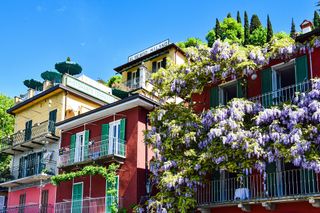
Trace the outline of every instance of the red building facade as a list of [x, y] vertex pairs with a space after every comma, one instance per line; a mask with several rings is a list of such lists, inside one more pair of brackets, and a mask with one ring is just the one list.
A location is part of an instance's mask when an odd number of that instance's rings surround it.
[[[86, 165], [93, 164], [107, 167], [111, 163], [115, 162], [120, 164], [116, 186], [119, 209], [125, 208], [126, 210], [131, 211], [133, 206], [143, 200], [146, 195], [146, 190], [147, 164], [151, 157], [151, 152], [145, 147], [143, 131], [148, 128], [147, 119], [148, 112], [156, 106], [156, 102], [141, 95], [136, 94], [115, 102], [59, 123], [57, 125], [62, 131], [59, 161], [59, 173], [77, 171]], [[57, 187], [55, 212], [82, 212], [90, 211], [97, 212], [111, 212], [109, 204], [109, 196], [106, 192], [107, 182], [101, 175], [91, 175], [75, 178], [70, 181], [60, 183]]]
[[[213, 171], [210, 181], [202, 188], [197, 192], [198, 209], [202, 212], [222, 212], [226, 213], [247, 212], [255, 212], [259, 213], [273, 211], [278, 213], [319, 212], [320, 202], [319, 198], [320, 192], [320, 175], [315, 172], [296, 167], [291, 164], [280, 161], [271, 164], [267, 164], [265, 179], [262, 174], [253, 171], [252, 175], [248, 175], [240, 182], [236, 175], [225, 171]], [[193, 98], [197, 103], [195, 110], [199, 112], [206, 109], [220, 105], [224, 105], [233, 98], [247, 98], [252, 101], [261, 103], [266, 108], [286, 102], [291, 101], [296, 91], [308, 92], [311, 88], [311, 84], [310, 79], [320, 77], [320, 48], [316, 48], [311, 51], [307, 51], [296, 55], [289, 60], [284, 61], [278, 60], [270, 61], [269, 65], [264, 67], [256, 72], [256, 76], [250, 76], [245, 79], [230, 80], [226, 82], [219, 82], [213, 85], [208, 85], [202, 93], [193, 95]], [[320, 34], [320, 30], [316, 30], [302, 35], [295, 38], [299, 42], [305, 42]], [[243, 86], [239, 82], [247, 82]]]

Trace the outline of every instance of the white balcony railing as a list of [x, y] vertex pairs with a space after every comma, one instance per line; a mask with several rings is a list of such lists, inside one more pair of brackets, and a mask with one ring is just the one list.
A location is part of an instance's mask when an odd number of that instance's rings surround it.
[[265, 93], [261, 95], [249, 98], [250, 101], [257, 102], [261, 104], [266, 107], [267, 107], [280, 104], [286, 102], [291, 101], [295, 96], [296, 92], [307, 92], [311, 90], [311, 82], [309, 81], [303, 81], [303, 82], [285, 87], [275, 90], [271, 92]]
[[118, 202], [118, 207], [119, 209], [123, 207], [123, 198], [112, 197], [106, 198], [108, 197], [101, 197], [97, 198], [90, 198], [73, 201], [59, 202], [55, 204], [55, 212], [58, 213], [82, 212], [111, 212], [111, 202], [108, 202], [107, 199], [110, 201], [115, 200], [117, 204]]
[[282, 172], [268, 173], [264, 179], [263, 174], [259, 174], [247, 176], [240, 178], [229, 178], [217, 180], [213, 180], [205, 183], [198, 188], [196, 196], [198, 206], [217, 206], [251, 202], [262, 202], [291, 199], [305, 199], [311, 196], [320, 196], [320, 175], [310, 170], [300, 169], [293, 169], [295, 170], [281, 171]]
[[75, 148], [70, 149], [70, 147], [64, 147], [60, 150], [60, 154], [58, 164], [59, 167], [62, 167], [88, 161], [97, 160], [109, 156], [114, 157], [125, 158], [126, 154], [126, 145], [125, 141], [119, 138], [110, 137], [105, 135], [102, 140], [100, 137], [90, 140], [87, 145], [82, 146]]

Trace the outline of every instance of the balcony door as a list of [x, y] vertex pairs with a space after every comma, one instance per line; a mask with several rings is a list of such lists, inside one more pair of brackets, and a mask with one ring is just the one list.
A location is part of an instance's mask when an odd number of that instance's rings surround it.
[[120, 139], [119, 141], [120, 135], [120, 120], [116, 120], [118, 121], [111, 122], [109, 125], [109, 142], [108, 153], [111, 154], [117, 154], [119, 153]]
[[85, 139], [85, 131], [81, 132], [80, 132], [76, 134], [75, 149], [74, 163], [75, 162], [80, 162], [84, 160], [84, 155], [85, 143], [84, 145]]

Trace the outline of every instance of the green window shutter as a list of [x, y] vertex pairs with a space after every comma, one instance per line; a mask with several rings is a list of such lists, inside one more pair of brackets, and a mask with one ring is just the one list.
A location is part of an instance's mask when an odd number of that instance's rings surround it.
[[136, 78], [139, 79], [140, 75], [140, 68], [138, 68], [136, 72]]
[[211, 87], [210, 94], [210, 107], [215, 107], [219, 106], [219, 88], [217, 87], [213, 87], [212, 89]]
[[166, 68], [167, 60], [166, 62], [166, 58], [165, 56], [161, 62], [161, 66], [162, 68]]
[[152, 71], [153, 73], [156, 72], [157, 66], [157, 62], [153, 61], [155, 62], [152, 62]]
[[31, 139], [32, 131], [32, 120], [30, 120], [26, 122], [25, 125], [25, 141], [27, 141]]
[[70, 158], [69, 160], [71, 164], [74, 163], [75, 149], [76, 138], [76, 134], [72, 134], [74, 135], [71, 135], [70, 146]]
[[86, 160], [88, 159], [89, 151], [89, 130], [85, 130], [84, 146], [84, 159], [82, 160]]
[[72, 197], [72, 213], [80, 213], [82, 212], [82, 208], [83, 192], [83, 183], [75, 183], [77, 184], [73, 184]]
[[[270, 68], [266, 69], [261, 71], [261, 90], [262, 94], [266, 94], [267, 93], [272, 92], [272, 69]], [[270, 95], [264, 95], [262, 98], [262, 105], [265, 107], [267, 107], [271, 105], [272, 103], [272, 94], [268, 94]]]
[[[111, 208], [113, 203], [114, 203], [118, 204], [119, 188], [119, 176], [116, 176], [116, 181], [114, 187], [113, 184], [107, 181], [106, 182], [106, 213], [112, 213], [112, 208]], [[115, 194], [116, 194], [114, 197], [113, 193], [108, 192], [111, 190], [115, 190]]]
[[242, 98], [244, 96], [243, 91], [242, 83], [242, 79], [238, 79], [237, 82], [237, 98]]
[[49, 119], [48, 130], [53, 133], [55, 132], [55, 125], [57, 117], [57, 109], [54, 110], [49, 112]]
[[108, 154], [109, 140], [109, 124], [102, 124], [101, 135], [101, 139], [100, 152], [100, 156], [106, 156]]
[[300, 83], [304, 81], [308, 80], [308, 67], [307, 56], [305, 55], [300, 57], [299, 57], [295, 59], [295, 61], [296, 83]]
[[120, 124], [120, 138], [118, 146], [119, 146], [119, 154], [122, 156], [126, 155], [125, 154], [125, 141], [126, 125], [126, 119], [121, 119]]

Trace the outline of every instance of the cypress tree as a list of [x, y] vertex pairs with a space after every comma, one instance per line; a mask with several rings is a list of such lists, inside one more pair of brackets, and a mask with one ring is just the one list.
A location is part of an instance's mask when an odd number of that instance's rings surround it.
[[215, 31], [216, 39], [221, 39], [222, 37], [221, 32], [220, 23], [218, 19], [216, 19]]
[[261, 26], [262, 26], [258, 16], [255, 14], [253, 14], [251, 18], [250, 27], [250, 33], [254, 32], [253, 31]]
[[244, 45], [247, 45], [249, 42], [249, 34], [250, 36], [249, 27], [249, 22], [247, 13], [245, 10], [244, 15]]
[[240, 23], [241, 23], [241, 20], [240, 13], [241, 12], [237, 11], [237, 22]]
[[318, 12], [316, 11], [314, 11], [314, 16], [313, 20], [314, 28], [316, 28], [320, 27], [320, 17]]
[[291, 38], [295, 38], [296, 34], [296, 30], [295, 25], [293, 18], [292, 19], [291, 27], [290, 36]]
[[227, 14], [227, 18], [231, 18], [232, 16], [230, 12]]
[[267, 19], [267, 41], [268, 43], [271, 39], [273, 35], [273, 31], [271, 22], [268, 14]]

